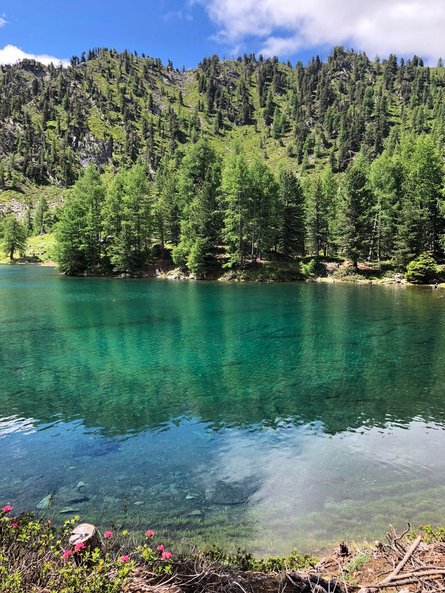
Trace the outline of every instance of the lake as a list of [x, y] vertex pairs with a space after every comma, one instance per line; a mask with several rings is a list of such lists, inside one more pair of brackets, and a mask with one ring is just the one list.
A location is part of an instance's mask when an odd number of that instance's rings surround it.
[[407, 522], [445, 523], [445, 469], [445, 291], [422, 288], [316, 284], [232, 284], [157, 280], [68, 278], [49, 268], [30, 266], [0, 266], [0, 505], [12, 503], [16, 510], [33, 510], [50, 493], [53, 504], [44, 512], [58, 523], [78, 513], [81, 519], [108, 528], [114, 523], [135, 531], [152, 529], [171, 542], [221, 543], [231, 550], [239, 545], [258, 554], [287, 553], [294, 545], [300, 552], [327, 548], [341, 539], [383, 538], [389, 522], [401, 529]]

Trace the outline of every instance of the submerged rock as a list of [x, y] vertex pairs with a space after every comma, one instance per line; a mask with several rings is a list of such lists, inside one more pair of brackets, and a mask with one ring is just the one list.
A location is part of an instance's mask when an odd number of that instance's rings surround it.
[[67, 514], [76, 513], [80, 511], [78, 509], [70, 508], [64, 508], [59, 511], [60, 514]]
[[50, 507], [52, 503], [52, 496], [53, 495], [49, 494], [41, 500], [37, 505], [37, 509], [42, 510], [44, 510]]
[[64, 502], [70, 504], [76, 504], [85, 502], [89, 500], [89, 497], [83, 492], [75, 491], [72, 491], [61, 494], [61, 498], [62, 502]]
[[202, 511], [198, 509], [196, 509], [187, 514], [190, 517], [195, 517], [202, 516]]
[[216, 484], [210, 495], [210, 500], [213, 504], [222, 505], [235, 505], [247, 503], [249, 496], [249, 494], [241, 484], [222, 481], [220, 479]]
[[116, 452], [120, 450], [120, 443], [115, 441], [105, 441], [99, 440], [92, 442], [81, 442], [74, 448], [73, 455], [74, 458], [85, 457], [98, 457], [110, 454]]

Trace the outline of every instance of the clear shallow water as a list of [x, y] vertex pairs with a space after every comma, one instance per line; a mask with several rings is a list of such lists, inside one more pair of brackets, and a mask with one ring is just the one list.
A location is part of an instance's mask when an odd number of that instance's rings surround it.
[[340, 538], [380, 538], [390, 523], [401, 526], [407, 520], [445, 523], [445, 468], [445, 292], [428, 289], [318, 284], [269, 285], [65, 278], [52, 269], [27, 266], [1, 266], [0, 277], [0, 500], [21, 509], [35, 509], [40, 500], [51, 492], [54, 501], [47, 513], [56, 521], [68, 517], [59, 511], [70, 508], [86, 520], [106, 527], [113, 521], [131, 529], [155, 529], [174, 541], [219, 542], [232, 548], [239, 544], [258, 553], [286, 553], [293, 545], [304, 551], [330, 545]]

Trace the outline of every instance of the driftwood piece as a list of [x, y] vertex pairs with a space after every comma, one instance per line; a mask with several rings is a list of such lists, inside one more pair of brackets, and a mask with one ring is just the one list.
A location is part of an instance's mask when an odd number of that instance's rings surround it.
[[[395, 588], [404, 585], [418, 584], [420, 579], [414, 575], [410, 577], [407, 576], [402, 579], [397, 580], [390, 582], [374, 584], [362, 585], [362, 589], [370, 590], [372, 589]], [[435, 580], [442, 579], [444, 575], [442, 574], [438, 574], [427, 577], [427, 580]]]
[[[424, 564], [415, 554], [422, 540], [423, 535], [419, 535], [411, 544], [400, 561], [388, 576], [378, 583], [361, 585], [360, 593], [371, 593], [371, 591], [380, 590], [387, 588], [398, 588], [402, 586], [406, 586], [415, 585], [417, 590], [436, 592], [445, 590], [444, 584], [438, 583], [434, 583], [434, 581], [445, 581], [445, 567], [432, 564], [428, 565]], [[398, 538], [393, 527], [388, 535], [392, 551], [397, 552], [396, 547], [401, 546], [400, 540], [402, 536]], [[410, 561], [413, 566], [406, 570], [406, 565]]]
[[423, 538], [419, 535], [407, 551], [403, 558], [392, 572], [381, 583], [381, 585], [391, 582], [396, 575], [398, 575], [408, 561], [419, 545]]
[[87, 552], [92, 551], [97, 548], [101, 549], [101, 543], [98, 532], [95, 526], [87, 523], [83, 523], [76, 526], [71, 533], [69, 540], [69, 545], [74, 548], [75, 548], [77, 544], [82, 543], [84, 544], [84, 548], [81, 548]]

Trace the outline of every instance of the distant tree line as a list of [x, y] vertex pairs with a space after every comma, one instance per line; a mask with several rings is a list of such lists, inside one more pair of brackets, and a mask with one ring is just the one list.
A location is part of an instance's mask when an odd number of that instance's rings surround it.
[[423, 252], [428, 252], [438, 260], [444, 258], [445, 230], [444, 164], [430, 137], [423, 135], [418, 137], [408, 136], [391, 151], [386, 150], [373, 160], [364, 151], [358, 154], [338, 183], [329, 164], [318, 174], [300, 176], [280, 166], [275, 170], [255, 156], [247, 156], [239, 144], [233, 144], [225, 158], [221, 159], [210, 143], [203, 139], [188, 146], [182, 158], [165, 159], [154, 177], [142, 161], [113, 175], [102, 175], [91, 165], [71, 190], [57, 227], [58, 257], [61, 269], [73, 273], [104, 270], [135, 273], [151, 259], [153, 243], [171, 247], [174, 262], [198, 273], [219, 263], [226, 267], [243, 267], [248, 263], [281, 255], [294, 258], [306, 255], [345, 256], [355, 268], [359, 261], [392, 259], [401, 268]]

